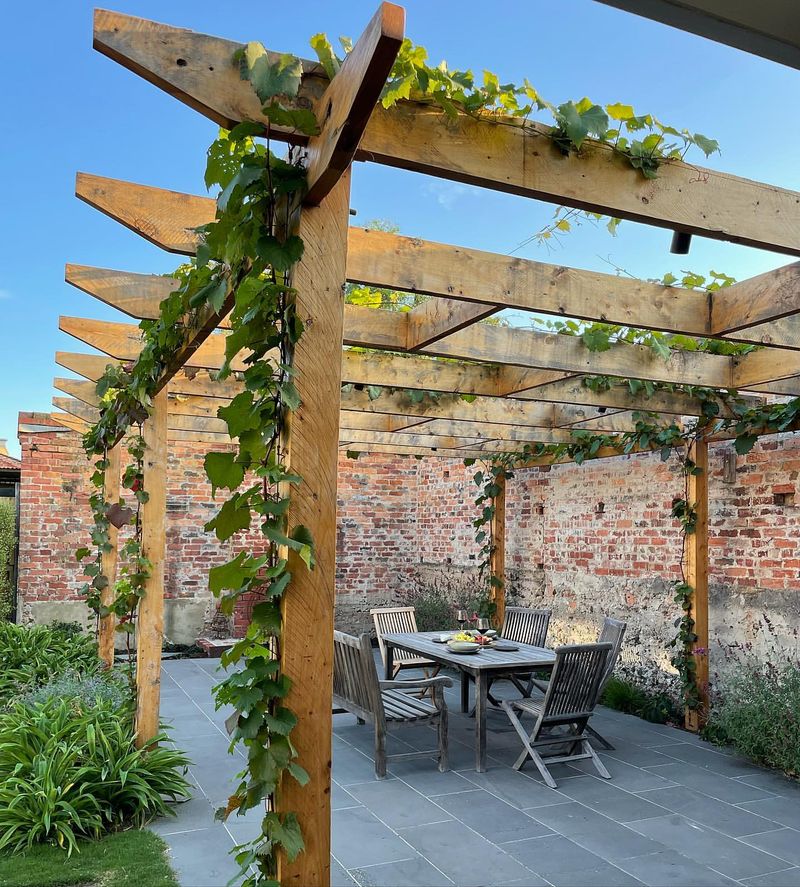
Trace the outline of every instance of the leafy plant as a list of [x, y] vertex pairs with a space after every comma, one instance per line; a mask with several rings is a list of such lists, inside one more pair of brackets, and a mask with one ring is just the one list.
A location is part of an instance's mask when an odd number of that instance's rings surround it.
[[54, 677], [69, 670], [80, 676], [97, 675], [102, 667], [93, 638], [82, 635], [67, 636], [61, 629], [44, 626], [26, 626], [0, 622], [0, 707], [22, 693], [32, 691], [50, 682]]
[[[79, 837], [94, 837], [127, 824], [141, 825], [152, 818], [173, 813], [167, 800], [188, 796], [189, 785], [183, 775], [189, 763], [184, 754], [168, 745], [155, 745], [141, 750], [135, 747], [131, 711], [120, 710], [114, 702], [95, 698], [89, 705], [76, 694], [70, 699], [49, 698], [17, 702], [0, 716], [0, 849], [18, 853], [39, 843], [54, 843], [72, 853]], [[162, 733], [153, 741], [165, 743], [168, 738]]]
[[16, 544], [16, 508], [14, 500], [7, 498], [0, 498], [0, 620], [6, 620], [10, 617], [12, 610], [12, 603], [11, 566]]
[[601, 704], [618, 711], [638, 716], [653, 723], [666, 723], [670, 721], [677, 721], [681, 719], [680, 713], [673, 699], [667, 694], [663, 692], [651, 692], [627, 680], [613, 675], [608, 682], [602, 696]]
[[397, 595], [400, 606], [414, 606], [417, 625], [419, 631], [433, 631], [447, 629], [454, 625], [455, 607], [453, 602], [443, 589], [433, 586], [427, 586], [416, 589], [401, 590]]
[[800, 777], [800, 662], [766, 663], [749, 654], [721, 676], [716, 685], [709, 723], [705, 737], [711, 740], [732, 745], [738, 752], [759, 764], [778, 769], [795, 778]]
[[95, 674], [83, 675], [77, 672], [68, 672], [37, 688], [24, 693], [20, 698], [21, 703], [28, 706], [36, 705], [53, 700], [63, 700], [79, 711], [87, 710], [97, 705], [108, 704], [120, 711], [131, 707], [132, 699], [129, 684], [118, 671], [106, 671]]

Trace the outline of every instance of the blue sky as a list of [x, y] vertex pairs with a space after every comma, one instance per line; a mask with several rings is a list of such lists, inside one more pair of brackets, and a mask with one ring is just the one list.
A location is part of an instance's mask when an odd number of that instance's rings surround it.
[[[124, 318], [62, 282], [65, 261], [143, 272], [165, 273], [177, 264], [177, 257], [165, 254], [74, 198], [74, 174], [78, 170], [201, 194], [205, 149], [216, 133], [212, 123], [91, 49], [92, 4], [87, 0], [49, 1], [44, 17], [41, 4], [15, 3], [3, 10], [6, 39], [0, 63], [4, 88], [4, 137], [0, 142], [4, 175], [0, 238], [2, 257], [0, 288], [0, 433], [15, 453], [17, 412], [50, 410], [53, 375], [67, 375], [53, 363], [54, 350], [87, 350], [57, 330], [59, 313], [119, 320]], [[486, 2], [408, 0], [407, 35], [427, 47], [434, 64], [443, 58], [452, 66], [497, 72], [502, 82], [529, 78], [540, 92], [555, 103], [588, 95], [597, 103], [624, 101], [669, 123], [719, 139], [723, 151], [708, 166], [800, 191], [800, 171], [796, 159], [800, 120], [794, 109], [800, 72], [587, 0], [508, 0], [496, 14]], [[548, 221], [554, 209], [550, 205], [360, 163], [354, 172], [352, 200], [360, 225], [376, 217], [392, 219], [407, 234], [506, 253]], [[292, 4], [239, 2], [116, 0], [116, 10], [242, 41], [257, 39], [273, 48], [309, 57], [308, 38], [316, 32], [357, 37], [375, 9], [373, 0]], [[625, 222], [615, 238], [585, 225], [552, 251], [533, 245], [518, 254], [588, 269], [609, 270], [605, 258], [644, 278], [686, 268], [704, 272], [713, 267], [741, 279], [788, 262], [788, 257], [696, 238], [689, 257], [669, 256], [669, 232]]]

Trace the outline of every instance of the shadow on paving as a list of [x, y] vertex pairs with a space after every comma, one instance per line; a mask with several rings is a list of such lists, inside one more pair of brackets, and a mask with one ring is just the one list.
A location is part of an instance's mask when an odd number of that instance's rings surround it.
[[[438, 773], [434, 755], [435, 733], [427, 727], [409, 728], [390, 733], [389, 754], [430, 749], [431, 756], [390, 762], [388, 779], [378, 782], [374, 777], [372, 729], [349, 715], [334, 716], [331, 884], [367, 887], [415, 887], [501, 885], [569, 887], [631, 885], [712, 887], [737, 884], [753, 887], [800, 887], [800, 786], [702, 742], [689, 733], [600, 709], [594, 723], [617, 747], [602, 754], [613, 780], [598, 779], [582, 762], [552, 767], [559, 789], [549, 790], [533, 771], [514, 772], [510, 767], [521, 747], [500, 709], [490, 711], [488, 723], [489, 770], [477, 774], [474, 764], [474, 721], [461, 714], [457, 686], [447, 691], [450, 720], [451, 772]], [[165, 662], [162, 686], [162, 716], [173, 725], [173, 737], [192, 759], [191, 777], [197, 788], [191, 801], [177, 807], [177, 817], [160, 820], [150, 826], [168, 842], [172, 864], [183, 887], [223, 887], [238, 870], [229, 853], [234, 844], [257, 835], [262, 812], [256, 810], [223, 824], [213, 820], [214, 809], [224, 803], [244, 762], [241, 753], [229, 755], [223, 712], [215, 712], [210, 690], [219, 678], [214, 660], [180, 660]]]

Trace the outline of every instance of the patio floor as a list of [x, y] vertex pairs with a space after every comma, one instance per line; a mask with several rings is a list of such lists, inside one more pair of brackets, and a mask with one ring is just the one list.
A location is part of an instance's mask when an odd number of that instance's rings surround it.
[[[601, 709], [592, 722], [617, 748], [602, 754], [613, 779], [609, 782], [593, 776], [585, 762], [552, 767], [559, 784], [557, 792], [544, 786], [532, 769], [518, 774], [510, 766], [521, 746], [501, 710], [489, 713], [489, 769], [481, 775], [474, 770], [473, 721], [460, 714], [457, 684], [449, 692], [451, 773], [439, 773], [433, 760], [422, 758], [390, 763], [390, 779], [376, 782], [371, 757], [372, 731], [349, 715], [334, 716], [332, 851], [332, 885], [425, 885], [505, 885], [566, 887], [632, 885], [753, 885], [800, 887], [800, 785], [709, 746], [688, 733]], [[180, 660], [164, 662], [162, 713], [173, 726], [173, 736], [194, 762], [191, 773], [198, 787], [192, 800], [179, 806], [177, 819], [160, 820], [151, 827], [166, 840], [183, 887], [222, 887], [238, 870], [227, 851], [259, 829], [260, 810], [225, 824], [213, 822], [213, 809], [225, 802], [244, 757], [228, 755], [223, 712], [215, 712], [210, 688], [218, 680], [216, 660]], [[389, 754], [435, 747], [434, 733], [425, 727], [404, 729], [391, 735]]]

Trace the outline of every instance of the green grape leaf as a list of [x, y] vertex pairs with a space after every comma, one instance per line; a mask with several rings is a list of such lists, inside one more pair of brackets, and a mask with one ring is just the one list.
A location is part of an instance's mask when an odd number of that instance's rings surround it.
[[236, 459], [236, 455], [232, 453], [210, 452], [205, 455], [204, 465], [207, 476], [212, 486], [212, 498], [218, 488], [233, 490], [240, 486], [244, 478], [244, 468]]

